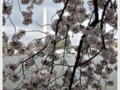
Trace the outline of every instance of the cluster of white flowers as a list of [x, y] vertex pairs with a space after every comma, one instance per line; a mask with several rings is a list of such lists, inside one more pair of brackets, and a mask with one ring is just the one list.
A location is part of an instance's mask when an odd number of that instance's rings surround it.
[[15, 70], [17, 66], [17, 64], [16, 64], [8, 63], [10, 64], [6, 64], [5, 67], [4, 71], [3, 72], [3, 81], [6, 81], [7, 76], [9, 79], [10, 80], [13, 82], [16, 82], [21, 79], [20, 78], [16, 73], [15, 75]]
[[46, 80], [50, 77], [50, 73], [49, 69], [46, 68], [46, 69], [39, 70], [37, 74], [39, 78], [39, 79], [47, 81]]
[[[73, 72], [69, 69], [67, 69], [64, 73], [63, 78], [62, 76], [63, 86], [68, 87], [69, 87], [71, 77], [72, 73]], [[76, 80], [76, 77], [74, 77], [74, 81], [73, 82], [77, 81]]]
[[32, 11], [28, 11], [28, 12], [23, 11], [22, 14], [24, 18], [23, 24], [27, 25], [32, 23], [32, 13], [33, 15]]
[[74, 25], [76, 26], [72, 26], [72, 32], [76, 34], [80, 31], [80, 26], [78, 25]]
[[9, 38], [7, 34], [4, 32], [3, 31], [2, 40], [3, 38], [3, 43], [7, 43]]
[[6, 20], [4, 16], [2, 18], [2, 25], [4, 26], [6, 22]]
[[43, 2], [43, 0], [32, 0], [33, 5], [34, 4], [41, 5]]
[[12, 5], [9, 3], [4, 3], [3, 6], [3, 14], [8, 14], [9, 16], [12, 12]]
[[80, 85], [78, 84], [72, 89], [75, 90], [84, 90], [88, 88], [87, 84], [85, 83]]
[[110, 21], [110, 23], [113, 22], [115, 13], [115, 10], [111, 8], [107, 8], [105, 16], [105, 21], [109, 23]]
[[113, 47], [109, 47], [109, 49], [105, 50], [103, 50], [101, 54], [104, 59], [107, 60], [111, 60], [111, 58], [116, 57], [117, 52], [115, 51]]
[[61, 0], [53, 0], [54, 3], [61, 3], [63, 1]]
[[25, 68], [28, 69], [35, 64], [34, 58], [31, 58], [25, 62]]
[[31, 1], [29, 0], [21, 0], [21, 3], [23, 4], [27, 4]]
[[74, 15], [68, 15], [66, 18], [66, 23], [71, 26], [72, 26], [76, 25], [74, 24], [77, 23], [78, 17], [77, 19], [77, 14], [72, 14]]
[[[102, 9], [103, 9], [104, 5], [106, 1], [107, 0], [98, 0], [97, 3], [98, 3], [98, 7]], [[88, 0], [88, 3], [93, 9], [92, 5], [93, 7], [93, 0]]]
[[90, 35], [87, 37], [87, 40], [90, 45], [95, 44], [99, 43], [98, 42], [98, 38], [96, 36]]
[[17, 30], [19, 31], [15, 33], [12, 38], [13, 41], [17, 41], [21, 39], [26, 33], [26, 31], [21, 29], [19, 30]]
[[10, 56], [14, 55], [14, 50], [11, 46], [9, 47], [8, 48], [4, 50], [4, 54]]

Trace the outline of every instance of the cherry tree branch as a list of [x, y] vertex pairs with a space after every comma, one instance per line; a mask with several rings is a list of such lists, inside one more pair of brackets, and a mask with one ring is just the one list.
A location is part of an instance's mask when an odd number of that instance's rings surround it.
[[76, 68], [77, 68], [80, 57], [81, 47], [82, 49], [83, 40], [85, 37], [85, 36], [84, 34], [81, 38], [80, 42], [79, 43], [77, 54], [76, 60], [75, 63], [72, 74], [70, 81], [69, 90], [73, 89], [72, 88], [72, 85], [73, 83], [76, 70]]

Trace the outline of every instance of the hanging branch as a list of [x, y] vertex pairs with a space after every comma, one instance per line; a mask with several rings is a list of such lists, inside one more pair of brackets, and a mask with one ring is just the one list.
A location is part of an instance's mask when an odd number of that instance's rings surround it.
[[94, 8], [95, 20], [89, 25], [91, 26], [95, 26], [99, 21], [99, 17], [98, 8], [98, 4], [97, 0], [93, 0]]
[[81, 47], [82, 49], [83, 40], [85, 37], [85, 36], [84, 34], [81, 38], [80, 42], [79, 43], [77, 54], [76, 60], [75, 63], [72, 74], [70, 81], [69, 90], [72, 90], [72, 85], [73, 83], [76, 70], [76, 68], [77, 68], [80, 57]]
[[[103, 23], [105, 14], [108, 4], [109, 6], [109, 2], [112, 0], [108, 0], [104, 6], [104, 11], [103, 9], [102, 17], [100, 21], [101, 22], [100, 27], [101, 30], [103, 30], [103, 25], [104, 21]], [[105, 42], [103, 34], [101, 36], [103, 48], [106, 50]]]

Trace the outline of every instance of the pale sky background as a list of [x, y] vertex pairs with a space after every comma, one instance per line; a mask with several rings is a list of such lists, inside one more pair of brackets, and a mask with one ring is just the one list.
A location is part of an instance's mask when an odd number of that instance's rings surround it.
[[[13, 8], [12, 13], [10, 16], [13, 22], [16, 26], [17, 29], [33, 30], [41, 30], [42, 32], [43, 28], [37, 25], [36, 22], [36, 21], [41, 25], [43, 25], [43, 8], [46, 7], [47, 11], [47, 23], [50, 24], [51, 24], [51, 18], [56, 12], [58, 10], [63, 8], [63, 4], [62, 3], [58, 4], [53, 3], [53, 1], [51, 0], [44, 0], [43, 4], [41, 5], [35, 5], [33, 10], [34, 12], [32, 13], [34, 13], [32, 17], [33, 19], [33, 23], [28, 25], [23, 25], [23, 23], [22, 25], [23, 17], [20, 12], [19, 9], [18, 3], [17, 0], [14, 0], [13, 5], [14, 10]], [[23, 41], [26, 43], [27, 43], [36, 38], [40, 38], [41, 35], [42, 37], [42, 33], [36, 32], [30, 32], [25, 34], [27, 35], [25, 36], [20, 40]], [[10, 22], [8, 18], [4, 27], [3, 26], [3, 31], [5, 31], [9, 36], [10, 39], [11, 37], [12, 36], [14, 32], [14, 28], [12, 24]], [[79, 32], [78, 34], [74, 34], [74, 35], [73, 39], [71, 36], [72, 45], [77, 45], [79, 44], [79, 40], [81, 36], [81, 35]], [[21, 9], [22, 11], [26, 11], [26, 5], [21, 5]], [[84, 5], [87, 10], [87, 14], [89, 12], [88, 9], [88, 7], [86, 1], [88, 0], [85, 0], [85, 1]], [[53, 33], [53, 31], [52, 31], [50, 26], [47, 26], [47, 28], [48, 32]], [[107, 30], [111, 30], [112, 28], [108, 25], [106, 26]], [[87, 24], [88, 20], [86, 21], [85, 21], [83, 25], [87, 26]], [[102, 11], [101, 9], [100, 12], [100, 16], [101, 18]], [[69, 32], [70, 36], [72, 35], [71, 31], [70, 34]], [[117, 35], [116, 36], [117, 38]]]

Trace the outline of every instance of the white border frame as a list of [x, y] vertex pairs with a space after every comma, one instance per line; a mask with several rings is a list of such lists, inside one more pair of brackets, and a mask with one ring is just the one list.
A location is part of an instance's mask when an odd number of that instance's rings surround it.
[[[120, 52], [119, 54], [120, 48], [120, 34], [119, 36], [120, 32], [119, 29], [120, 31], [120, 0], [117, 0], [118, 4], [117, 2], [118, 7], [117, 11], [118, 9], [118, 65], [117, 63], [118, 67], [117, 82], [117, 90], [119, 90], [120, 88], [120, 84], [119, 86], [120, 82], [119, 79], [120, 81], [120, 59], [119, 61], [120, 57]], [[4, 90], [2, 88], [2, 66], [3, 68], [2, 63], [3, 63], [2, 60], [2, 0], [0, 0], [0, 22], [1, 20], [0, 25], [0, 68], [1, 66], [0, 71], [0, 90]]]
[[0, 0], [0, 90], [4, 90], [2, 88], [2, 66], [3, 68], [2, 63], [2, 0]]
[[120, 32], [120, 0], [117, 0], [118, 4], [118, 10], [117, 8], [118, 12], [118, 60], [117, 58], [118, 62], [117, 64], [118, 68], [118, 71], [117, 76], [118, 74], [117, 79], [117, 89], [119, 90], [120, 88], [120, 84], [119, 86], [120, 82], [119, 79], [120, 81], [120, 59], [119, 61], [120, 57], [120, 51], [119, 53], [120, 49], [120, 34], [119, 36]]

